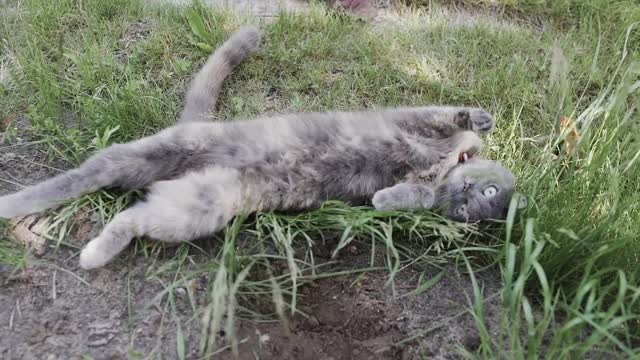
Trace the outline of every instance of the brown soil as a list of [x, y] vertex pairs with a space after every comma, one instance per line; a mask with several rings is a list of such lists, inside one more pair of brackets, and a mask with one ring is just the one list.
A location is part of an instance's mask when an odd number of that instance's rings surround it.
[[[148, 260], [130, 253], [104, 268], [92, 271], [83, 271], [77, 267], [77, 250], [61, 247], [55, 252], [51, 249], [41, 258], [33, 260], [27, 268], [16, 273], [8, 268], [0, 268], [0, 359], [82, 359], [85, 354], [97, 359], [119, 359], [134, 358], [177, 359], [177, 331], [178, 323], [184, 337], [186, 359], [196, 359], [200, 342], [203, 310], [207, 297], [207, 274], [202, 274], [193, 292], [182, 289], [174, 290], [175, 308], [171, 310], [165, 296], [161, 302], [157, 297], [164, 289], [163, 285], [171, 282], [173, 274], [164, 272], [159, 278], [148, 276]], [[466, 276], [450, 266], [441, 280], [423, 294], [401, 297], [416, 288], [419, 273], [409, 269], [400, 273], [395, 280], [396, 297], [387, 284], [388, 273], [382, 271], [320, 279], [299, 288], [298, 309], [302, 314], [288, 318], [288, 332], [280, 322], [260, 322], [250, 319], [238, 320], [237, 335], [240, 359], [336, 359], [405, 359], [424, 358], [445, 359], [460, 358], [459, 347], [474, 351], [480, 342], [472, 318], [466, 311], [472, 286]], [[343, 270], [368, 261], [369, 253], [364, 248], [339, 258], [334, 270]], [[498, 297], [493, 297], [485, 303], [485, 317], [490, 329], [497, 325], [499, 310]], [[484, 274], [479, 277], [487, 296], [497, 293], [499, 281], [495, 274]], [[244, 304], [267, 313], [272, 311], [269, 295], [262, 304]], [[223, 348], [215, 358], [232, 358], [232, 352]], [[426, 279], [435, 276], [440, 270], [426, 271]], [[219, 342], [224, 346], [226, 334], [220, 332]]]
[[[0, 121], [0, 195], [16, 191], [25, 186], [34, 184], [59, 173], [72, 165], [60, 160], [55, 160], [53, 155], [46, 151], [46, 147], [38, 143], [30, 133], [31, 126], [24, 115], [10, 115]], [[11, 137], [5, 141], [5, 136]]]

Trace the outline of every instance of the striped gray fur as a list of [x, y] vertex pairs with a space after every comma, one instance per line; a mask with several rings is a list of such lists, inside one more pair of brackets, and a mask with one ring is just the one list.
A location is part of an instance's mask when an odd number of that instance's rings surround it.
[[234, 34], [211, 56], [198, 74], [192, 80], [178, 124], [159, 133], [130, 143], [114, 145], [92, 156], [77, 168], [41, 183], [0, 198], [0, 217], [9, 218], [30, 214], [56, 206], [70, 199], [104, 188], [149, 189], [146, 198], [116, 216], [81, 252], [80, 265], [87, 269], [103, 266], [127, 246], [134, 237], [145, 236], [159, 241], [178, 242], [191, 240], [217, 232], [236, 215], [263, 210], [302, 210], [317, 207], [325, 200], [334, 199], [357, 204], [372, 202], [377, 209], [401, 209], [442, 208], [453, 220], [468, 221], [502, 217], [513, 193], [515, 180], [510, 172], [495, 162], [477, 159], [459, 163], [459, 153], [477, 154], [483, 146], [478, 134], [491, 131], [495, 122], [491, 115], [479, 108], [431, 106], [352, 112], [296, 113], [227, 122], [203, 122], [215, 106], [223, 81], [242, 60], [257, 49], [260, 35], [255, 28], [245, 27]]

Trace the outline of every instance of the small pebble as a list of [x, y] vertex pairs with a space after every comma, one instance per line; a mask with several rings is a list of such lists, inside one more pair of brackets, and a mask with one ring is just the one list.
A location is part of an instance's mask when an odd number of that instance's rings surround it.
[[9, 162], [15, 159], [16, 159], [17, 155], [14, 153], [11, 152], [4, 154], [1, 159], [2, 159], [2, 162]]
[[312, 314], [308, 319], [309, 325], [313, 328], [318, 327], [320, 324], [319, 320], [314, 316]]

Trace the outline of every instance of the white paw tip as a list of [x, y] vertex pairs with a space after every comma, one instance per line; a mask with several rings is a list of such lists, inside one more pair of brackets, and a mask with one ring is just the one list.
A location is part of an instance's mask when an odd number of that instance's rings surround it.
[[14, 213], [10, 211], [8, 206], [3, 206], [1, 203], [0, 205], [0, 219], [10, 219], [15, 217], [15, 215]]
[[88, 243], [85, 247], [81, 252], [79, 262], [81, 268], [88, 270], [96, 268], [102, 266], [106, 263], [104, 256], [99, 250], [98, 246], [99, 238], [96, 238]]

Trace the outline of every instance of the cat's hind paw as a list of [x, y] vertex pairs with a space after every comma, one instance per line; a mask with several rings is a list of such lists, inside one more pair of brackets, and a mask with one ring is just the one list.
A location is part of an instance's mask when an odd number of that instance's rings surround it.
[[81, 268], [88, 270], [93, 269], [104, 266], [105, 264], [109, 262], [110, 258], [108, 258], [100, 248], [101, 238], [97, 237], [89, 242], [82, 250], [80, 256], [79, 263]]
[[0, 219], [9, 219], [17, 217], [22, 215], [14, 202], [11, 198], [11, 194], [7, 196], [0, 196]]
[[457, 124], [463, 128], [471, 130], [478, 133], [487, 133], [492, 131], [495, 127], [495, 120], [493, 116], [484, 110], [479, 108], [473, 108], [469, 109], [460, 110], [457, 115], [455, 120]]

